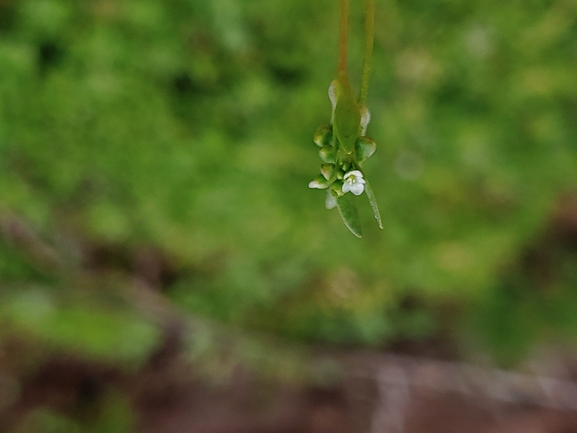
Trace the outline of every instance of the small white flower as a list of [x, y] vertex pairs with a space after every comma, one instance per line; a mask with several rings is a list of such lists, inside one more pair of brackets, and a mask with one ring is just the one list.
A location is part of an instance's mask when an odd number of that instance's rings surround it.
[[364, 180], [363, 175], [359, 170], [354, 170], [345, 174], [344, 179], [344, 183], [342, 189], [343, 193], [350, 192], [357, 196], [362, 194], [364, 190], [364, 185], [366, 181]]

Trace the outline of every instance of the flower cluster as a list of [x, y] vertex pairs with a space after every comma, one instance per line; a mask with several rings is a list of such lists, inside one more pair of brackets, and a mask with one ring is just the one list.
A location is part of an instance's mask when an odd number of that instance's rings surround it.
[[[320, 169], [321, 174], [309, 183], [309, 188], [320, 189], [327, 189], [327, 208], [334, 208], [334, 199], [350, 192], [358, 197], [364, 192], [366, 182], [359, 166], [376, 151], [376, 143], [365, 136], [358, 137], [355, 144], [355, 151], [351, 155], [340, 150], [338, 141], [333, 133], [332, 124], [318, 129], [314, 136], [314, 142], [319, 148], [319, 155], [322, 162]], [[363, 116], [362, 133], [367, 127], [369, 115]]]
[[352, 92], [347, 85], [334, 80], [329, 89], [329, 97], [332, 106], [331, 123], [318, 129], [315, 134], [313, 140], [319, 148], [319, 155], [322, 162], [319, 175], [309, 183], [309, 188], [327, 189], [325, 204], [327, 209], [337, 208], [347, 228], [357, 237], [362, 237], [360, 220], [355, 201], [348, 193], [358, 197], [364, 192], [368, 199], [379, 228], [383, 228], [382, 222], [375, 196], [361, 169], [361, 164], [374, 154], [376, 147], [376, 143], [365, 135], [370, 118], [369, 112], [365, 106], [361, 106], [350, 96]]

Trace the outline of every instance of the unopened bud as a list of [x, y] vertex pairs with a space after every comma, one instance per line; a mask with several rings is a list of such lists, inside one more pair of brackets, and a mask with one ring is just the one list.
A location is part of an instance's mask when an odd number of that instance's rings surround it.
[[336, 163], [335, 150], [332, 146], [324, 146], [326, 147], [322, 147], [319, 151], [319, 155], [321, 159], [324, 163]]
[[344, 184], [342, 180], [337, 180], [332, 184], [331, 189], [330, 191], [333, 196], [337, 198], [343, 195], [344, 193], [342, 189], [343, 185]]
[[324, 189], [328, 188], [330, 184], [329, 184], [328, 180], [323, 177], [325, 176], [319, 175], [308, 184], [308, 187], [312, 189]]
[[329, 126], [321, 126], [315, 133], [313, 139], [314, 143], [319, 147], [330, 146], [332, 141], [332, 128]]
[[355, 146], [357, 159], [359, 163], [362, 163], [375, 153], [376, 149], [376, 143], [368, 137], [361, 137], [356, 140]]
[[330, 180], [332, 178], [335, 171], [335, 165], [333, 164], [322, 164], [320, 168], [321, 173], [324, 177], [326, 180]]

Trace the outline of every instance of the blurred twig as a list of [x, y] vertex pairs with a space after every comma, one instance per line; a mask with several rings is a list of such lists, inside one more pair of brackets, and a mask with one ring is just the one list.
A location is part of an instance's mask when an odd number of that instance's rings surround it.
[[5, 242], [29, 257], [35, 265], [45, 269], [58, 269], [65, 265], [54, 248], [42, 239], [40, 235], [29, 225], [15, 215], [10, 213], [0, 215], [0, 232]]
[[408, 414], [409, 404], [416, 395], [424, 391], [431, 391], [439, 394], [448, 393], [458, 393], [473, 403], [485, 405], [481, 402], [499, 402], [503, 404], [532, 405], [562, 411], [577, 411], [577, 383], [550, 377], [512, 372], [496, 369], [485, 369], [462, 363], [434, 361], [405, 356], [389, 355], [370, 355], [364, 354], [359, 365], [351, 365], [350, 375], [351, 381], [372, 381], [379, 391], [373, 408], [371, 432], [399, 433], [403, 432], [403, 425]]

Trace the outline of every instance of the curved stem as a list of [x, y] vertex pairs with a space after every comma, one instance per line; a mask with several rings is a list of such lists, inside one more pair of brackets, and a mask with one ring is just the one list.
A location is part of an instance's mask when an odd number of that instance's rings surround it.
[[338, 77], [346, 78], [348, 77], [347, 66], [348, 37], [349, 27], [349, 18], [350, 0], [341, 0], [340, 5], [339, 43], [338, 73]]
[[363, 57], [363, 62], [360, 93], [359, 95], [358, 102], [361, 106], [365, 105], [368, 93], [370, 75], [373, 49], [374, 33], [374, 7], [373, 0], [365, 0], [365, 39]]

